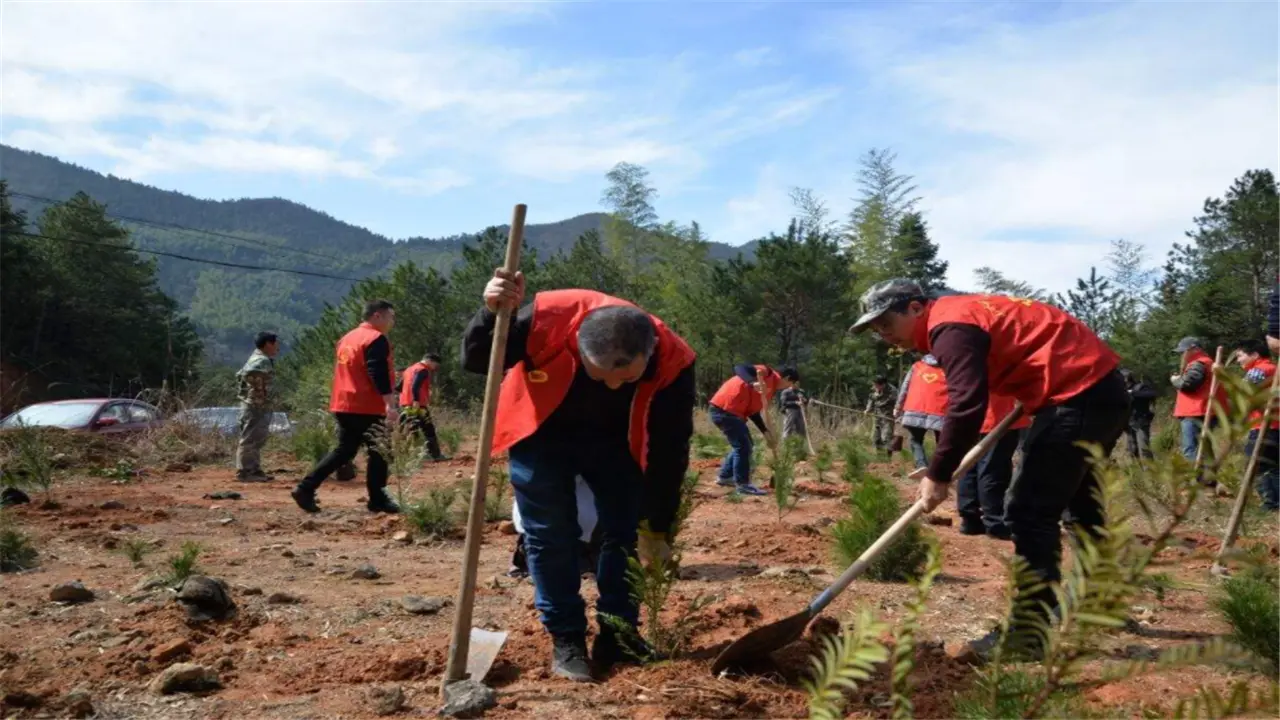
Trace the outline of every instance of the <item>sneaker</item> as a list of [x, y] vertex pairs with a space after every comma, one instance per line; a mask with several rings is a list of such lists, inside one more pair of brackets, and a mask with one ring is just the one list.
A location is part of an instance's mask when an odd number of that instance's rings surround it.
[[268, 475], [260, 470], [256, 471], [244, 472], [238, 472], [236, 478], [237, 482], [254, 483], [269, 482], [275, 479], [272, 476]]
[[309, 513], [319, 513], [320, 509], [314, 491], [310, 491], [297, 487], [291, 491], [291, 496], [299, 507], [303, 510]]
[[575, 682], [585, 683], [594, 682], [588, 660], [585, 636], [581, 635], [572, 636], [553, 636], [552, 673]]
[[631, 664], [645, 664], [660, 659], [650, 645], [633, 629], [628, 632], [621, 632], [605, 623], [601, 623], [599, 632], [593, 641], [591, 653], [591, 662], [597, 673], [607, 673], [614, 665]]
[[731, 487], [737, 485], [732, 477], [718, 477], [716, 481], [716, 486]]
[[736, 485], [736, 492], [746, 495], [761, 496], [768, 495], [768, 491], [757, 487], [751, 484]]
[[972, 522], [962, 519], [959, 530], [960, 534], [969, 536], [984, 535], [987, 531], [986, 527], [980, 522]]
[[[1000, 642], [1000, 630], [993, 630], [980, 638], [967, 642], [962, 650], [953, 658], [960, 662], [975, 666], [984, 665], [991, 661]], [[1038, 642], [1029, 641], [1019, 644], [1018, 648], [1010, 644], [1005, 647], [1003, 655], [1004, 660], [1015, 662], [1038, 662], [1044, 659], [1043, 648]]]
[[370, 493], [370, 498], [367, 504], [367, 508], [371, 513], [401, 514], [401, 508], [389, 497], [384, 489], [376, 492]]

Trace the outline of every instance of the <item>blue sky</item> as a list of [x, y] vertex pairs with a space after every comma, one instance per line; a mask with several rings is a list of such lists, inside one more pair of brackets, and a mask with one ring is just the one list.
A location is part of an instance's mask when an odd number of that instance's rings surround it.
[[1247, 169], [1277, 166], [1277, 6], [1273, 3], [374, 3], [352, 4], [6, 3], [0, 25], [2, 141], [157, 186], [211, 198], [283, 196], [393, 237], [451, 235], [506, 221], [514, 202], [529, 203], [531, 222], [551, 221], [598, 209], [605, 171], [620, 160], [649, 168], [663, 220], [699, 221], [714, 240], [738, 244], [786, 227], [791, 186], [812, 187], [839, 217], [850, 208], [858, 157], [874, 146], [895, 149], [900, 170], [916, 177], [926, 217], [959, 286], [972, 281], [972, 269], [985, 264], [1051, 289], [1061, 289], [1098, 262], [1113, 238], [1145, 242], [1155, 264], [1190, 225], [1202, 202]]

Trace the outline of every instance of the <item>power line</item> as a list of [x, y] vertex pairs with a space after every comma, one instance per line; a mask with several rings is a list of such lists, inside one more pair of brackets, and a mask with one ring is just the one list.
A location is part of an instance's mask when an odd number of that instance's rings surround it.
[[278, 272], [290, 274], [353, 282], [360, 282], [355, 278], [302, 270], [254, 265], [199, 258], [168, 252], [144, 249], [128, 246], [123, 246], [102, 242], [97, 242], [61, 237], [56, 237], [24, 232], [13, 233], [27, 237], [104, 248], [141, 253], [212, 265], [249, 270]]
[[[252, 238], [243, 237], [226, 233], [160, 221], [134, 217], [107, 211], [103, 211], [105, 215], [121, 220], [166, 229], [173, 229], [207, 235], [213, 237], [251, 243], [267, 249], [306, 255], [343, 264], [347, 263], [341, 258], [311, 251], [290, 247]], [[57, 204], [65, 202], [46, 197], [10, 190], [9, 195], [17, 197], [21, 197], [49, 204]]]

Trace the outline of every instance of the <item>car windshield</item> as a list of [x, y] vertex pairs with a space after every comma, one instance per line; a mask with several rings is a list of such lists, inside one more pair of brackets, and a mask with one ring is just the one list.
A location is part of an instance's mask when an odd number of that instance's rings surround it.
[[8, 416], [0, 423], [0, 427], [11, 428], [21, 425], [34, 426], [46, 426], [66, 428], [77, 428], [86, 426], [90, 420], [102, 405], [97, 402], [76, 402], [72, 403], [55, 403], [32, 405]]

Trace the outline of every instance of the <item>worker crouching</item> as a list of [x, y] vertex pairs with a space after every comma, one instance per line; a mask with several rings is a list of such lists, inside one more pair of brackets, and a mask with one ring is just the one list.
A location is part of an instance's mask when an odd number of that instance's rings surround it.
[[[623, 300], [590, 290], [571, 289], [537, 293], [532, 303], [515, 313], [503, 362], [506, 373], [501, 387], [492, 452], [509, 452], [510, 477], [522, 521], [527, 558], [541, 620], [553, 640], [552, 671], [559, 676], [584, 683], [616, 663], [653, 655], [634, 632], [619, 632], [603, 618], [609, 615], [637, 628], [639, 611], [626, 578], [628, 559], [638, 554], [644, 563], [671, 555], [667, 535], [676, 512], [693, 430], [695, 352], [659, 319]], [[463, 367], [478, 374], [487, 371], [497, 310], [519, 308], [524, 296], [524, 276], [499, 270], [484, 290], [484, 304], [466, 329], [463, 344]], [[599, 560], [596, 575], [598, 632], [588, 661], [585, 604], [580, 594], [579, 523], [574, 479], [580, 475], [594, 495], [600, 536]]]

